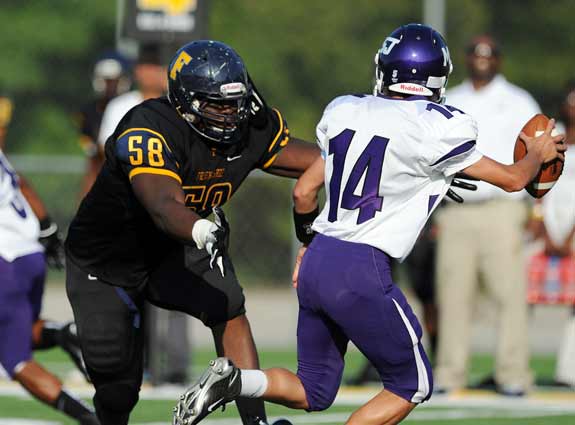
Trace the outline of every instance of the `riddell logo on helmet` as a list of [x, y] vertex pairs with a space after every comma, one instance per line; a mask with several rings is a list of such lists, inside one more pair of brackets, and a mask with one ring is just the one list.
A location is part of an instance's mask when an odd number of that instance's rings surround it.
[[413, 85], [401, 84], [400, 87], [400, 89], [413, 92], [422, 93], [426, 91], [424, 87]]

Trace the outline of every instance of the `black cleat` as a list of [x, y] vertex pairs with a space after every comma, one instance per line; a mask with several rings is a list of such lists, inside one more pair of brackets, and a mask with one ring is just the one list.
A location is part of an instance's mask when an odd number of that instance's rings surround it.
[[220, 357], [210, 362], [210, 366], [202, 375], [199, 380], [182, 395], [179, 402], [173, 410], [173, 425], [195, 425], [208, 415], [220, 407], [225, 407], [225, 404], [236, 399], [239, 395], [241, 388], [241, 374], [240, 369], [236, 368], [230, 360], [226, 358]]

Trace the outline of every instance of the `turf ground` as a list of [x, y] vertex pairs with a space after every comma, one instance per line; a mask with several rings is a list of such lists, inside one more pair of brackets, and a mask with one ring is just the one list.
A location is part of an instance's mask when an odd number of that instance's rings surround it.
[[[490, 391], [468, 390], [445, 396], [434, 396], [431, 401], [417, 408], [405, 422], [409, 424], [492, 425], [571, 425], [575, 424], [575, 391], [539, 387], [527, 397], [517, 399], [501, 397]], [[66, 425], [74, 423], [59, 413], [32, 399], [11, 382], [0, 381], [0, 425]], [[334, 405], [325, 412], [309, 414], [293, 411], [268, 404], [268, 414], [272, 417], [288, 417], [296, 424], [320, 425], [342, 424], [352, 411], [379, 391], [376, 386], [363, 387], [343, 387]], [[183, 388], [167, 386], [156, 388], [144, 387], [141, 396], [141, 400], [131, 416], [130, 424], [143, 425], [169, 424], [171, 420], [171, 410]], [[90, 400], [91, 389], [88, 385], [70, 380], [71, 365], [59, 350], [38, 353], [37, 360], [66, 380], [68, 388]], [[263, 368], [278, 364], [295, 369], [295, 352], [270, 351], [261, 353]], [[234, 406], [230, 404], [224, 413], [217, 412], [202, 422], [207, 425], [235, 425], [240, 423]], [[533, 358], [532, 365], [539, 380], [552, 379], [554, 365], [553, 358], [547, 357]], [[471, 372], [471, 381], [477, 381], [492, 369], [492, 360], [484, 355], [473, 358]], [[363, 360], [359, 353], [352, 351], [348, 354], [344, 380], [355, 375]], [[198, 374], [214, 354], [209, 351], [195, 352], [192, 364], [194, 375]]]

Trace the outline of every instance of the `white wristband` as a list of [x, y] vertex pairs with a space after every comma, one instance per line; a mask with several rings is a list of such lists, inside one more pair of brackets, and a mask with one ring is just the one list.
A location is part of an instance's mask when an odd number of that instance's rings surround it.
[[206, 219], [201, 219], [196, 221], [192, 229], [192, 237], [198, 248], [203, 250], [208, 242], [215, 242], [215, 237], [212, 232], [217, 231], [217, 225], [211, 221]]

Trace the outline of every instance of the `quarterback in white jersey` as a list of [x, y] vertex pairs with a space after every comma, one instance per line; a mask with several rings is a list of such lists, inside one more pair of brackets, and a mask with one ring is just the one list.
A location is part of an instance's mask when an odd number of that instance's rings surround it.
[[[299, 301], [298, 333], [298, 374], [276, 367], [265, 371], [239, 370], [225, 359], [215, 361], [196, 386], [186, 393], [176, 411], [185, 410], [193, 425], [210, 412], [212, 403], [237, 397], [258, 397], [294, 408], [311, 411], [327, 409], [334, 400], [341, 381], [347, 344], [352, 341], [377, 369], [384, 387], [381, 392], [352, 414], [346, 425], [391, 425], [402, 421], [415, 406], [429, 398], [433, 388], [431, 366], [421, 342], [422, 328], [400, 289], [392, 282], [390, 256], [402, 259], [407, 256], [430, 214], [447, 192], [456, 172], [463, 171], [471, 177], [488, 181], [510, 191], [521, 190], [536, 174], [543, 163], [563, 156], [562, 136], [552, 138], [553, 120], [542, 137], [534, 138], [523, 137], [529, 154], [515, 165], [503, 165], [481, 155], [475, 148], [476, 126], [470, 117], [455, 108], [440, 104], [451, 66], [447, 45], [439, 33], [427, 26], [411, 24], [399, 28], [387, 37], [376, 57], [377, 86], [374, 95], [342, 96], [329, 104], [317, 128], [318, 142], [324, 154], [298, 180], [294, 189], [296, 233], [304, 245], [299, 254], [293, 278]], [[327, 200], [321, 213], [314, 222], [318, 207], [317, 193], [325, 185]]]
[[405, 99], [382, 96], [350, 96], [338, 97], [328, 105], [317, 127], [317, 138], [325, 164], [326, 205], [313, 224], [313, 230], [328, 236], [351, 242], [368, 244], [402, 260], [408, 255], [427, 219], [448, 191], [455, 173], [480, 160], [482, 156], [475, 148], [477, 129], [474, 119], [455, 108], [440, 105], [423, 96], [413, 96]]

